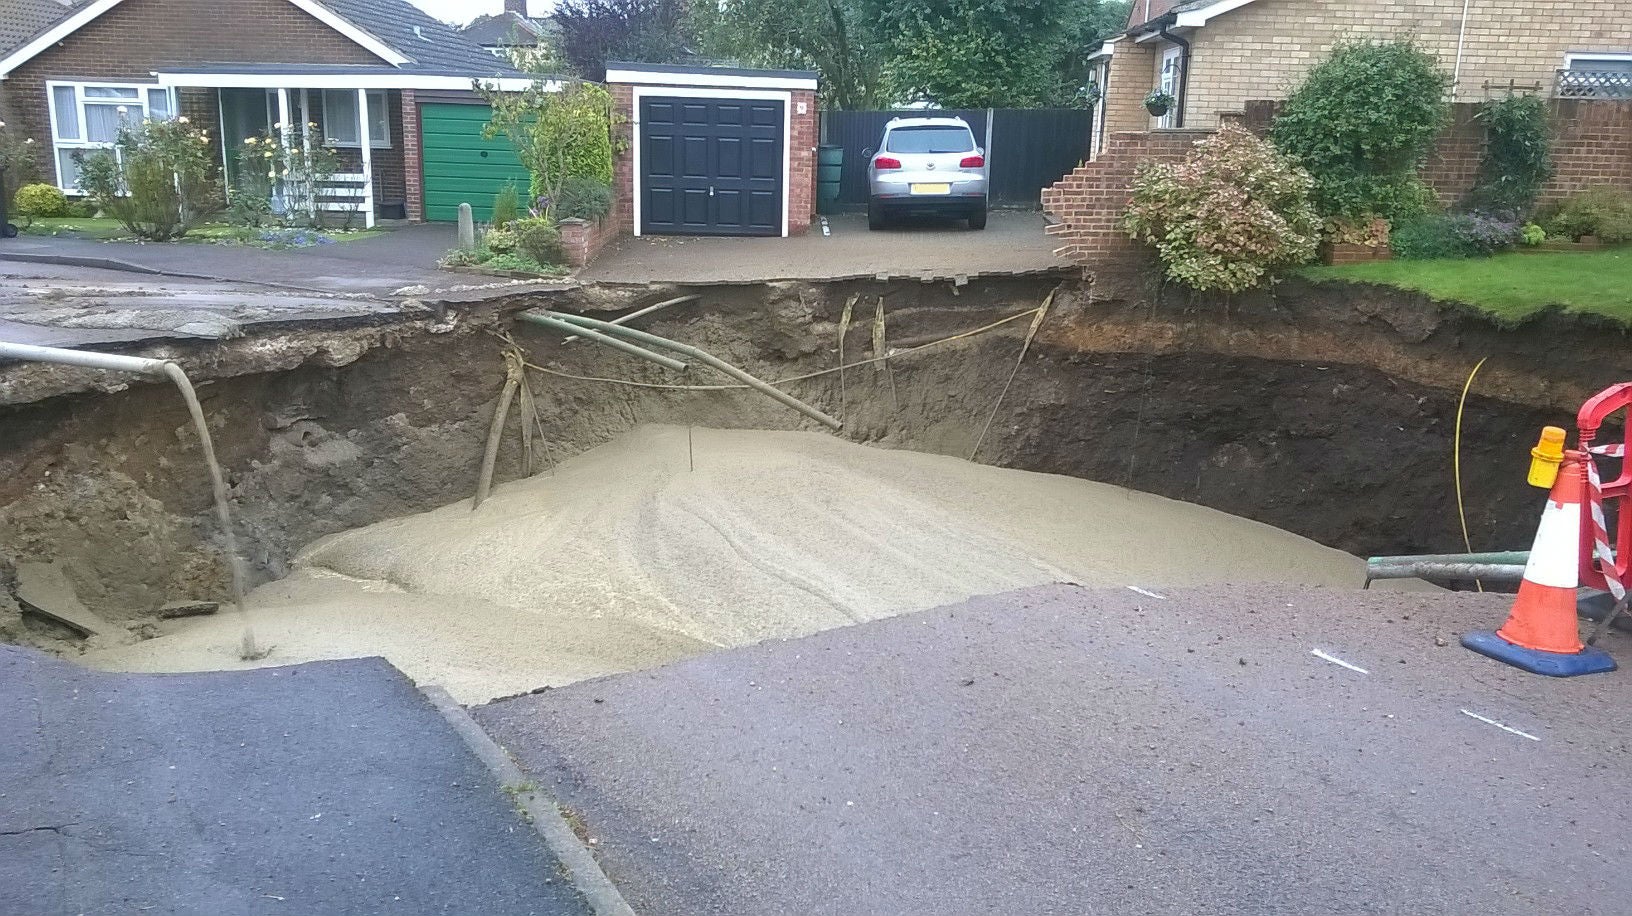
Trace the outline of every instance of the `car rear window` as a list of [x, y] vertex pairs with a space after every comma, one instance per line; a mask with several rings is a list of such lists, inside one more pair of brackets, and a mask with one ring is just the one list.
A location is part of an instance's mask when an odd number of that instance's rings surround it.
[[963, 127], [924, 126], [896, 128], [889, 132], [886, 145], [886, 151], [898, 153], [958, 153], [972, 151], [975, 147], [971, 132]]

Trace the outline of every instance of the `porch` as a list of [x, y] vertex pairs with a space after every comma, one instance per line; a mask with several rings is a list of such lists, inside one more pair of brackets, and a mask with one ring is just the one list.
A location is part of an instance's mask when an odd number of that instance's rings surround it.
[[[400, 116], [393, 117], [393, 109], [400, 111], [401, 92], [393, 90], [287, 87], [261, 88], [220, 87], [215, 90], [219, 117], [223, 172], [229, 197], [243, 193], [270, 193], [270, 203], [275, 213], [306, 209], [314, 223], [347, 225], [360, 220], [364, 227], [373, 228], [378, 219], [403, 219], [407, 216]], [[248, 170], [261, 165], [244, 161], [241, 153], [251, 141], [279, 143], [282, 162], [332, 162], [306, 186], [297, 181], [281, 180], [267, 188], [265, 181], [249, 181]]]
[[[266, 193], [274, 212], [306, 211], [314, 223], [374, 227], [381, 220], [401, 220], [415, 214], [407, 166], [409, 155], [403, 127], [418, 120], [411, 110], [413, 93], [389, 85], [376, 73], [206, 72], [174, 71], [157, 73], [160, 84], [179, 93], [181, 110], [196, 109], [218, 127], [221, 164], [229, 199], [244, 193]], [[275, 182], [259, 175], [260, 163], [250, 164], [242, 153], [257, 143], [279, 146], [280, 175]], [[314, 180], [286, 180], [289, 164], [326, 162]]]

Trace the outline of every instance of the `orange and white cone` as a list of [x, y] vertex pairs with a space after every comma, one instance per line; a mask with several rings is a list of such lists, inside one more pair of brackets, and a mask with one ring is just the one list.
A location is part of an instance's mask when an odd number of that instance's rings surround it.
[[1616, 670], [1614, 662], [1605, 652], [1584, 646], [1580, 639], [1576, 613], [1581, 557], [1582, 517], [1587, 480], [1583, 454], [1571, 451], [1565, 455], [1543, 513], [1514, 606], [1504, 626], [1494, 633], [1485, 631], [1466, 634], [1461, 641], [1469, 649], [1534, 673], [1562, 677]]

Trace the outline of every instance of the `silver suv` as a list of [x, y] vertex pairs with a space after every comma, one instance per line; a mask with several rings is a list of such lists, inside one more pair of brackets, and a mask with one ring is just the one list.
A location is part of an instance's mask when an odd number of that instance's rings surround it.
[[911, 212], [950, 215], [966, 218], [970, 229], [984, 229], [987, 221], [987, 169], [983, 151], [978, 147], [969, 125], [962, 118], [934, 117], [893, 118], [887, 125], [877, 151], [868, 151], [869, 202], [869, 229], [883, 229], [893, 215]]

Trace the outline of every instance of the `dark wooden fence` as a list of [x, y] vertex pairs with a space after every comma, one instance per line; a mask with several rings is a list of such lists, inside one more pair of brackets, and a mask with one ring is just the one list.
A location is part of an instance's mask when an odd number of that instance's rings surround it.
[[[979, 145], [987, 150], [990, 198], [995, 205], [1039, 207], [1041, 190], [1053, 184], [1090, 155], [1091, 111], [1071, 109], [981, 109], [969, 110], [825, 111], [822, 115], [822, 144], [844, 147], [845, 152], [839, 201], [845, 208], [865, 205], [868, 198], [865, 149], [877, 147], [887, 123], [893, 117], [960, 117], [969, 123]], [[991, 124], [990, 145], [986, 140], [988, 120]]]

